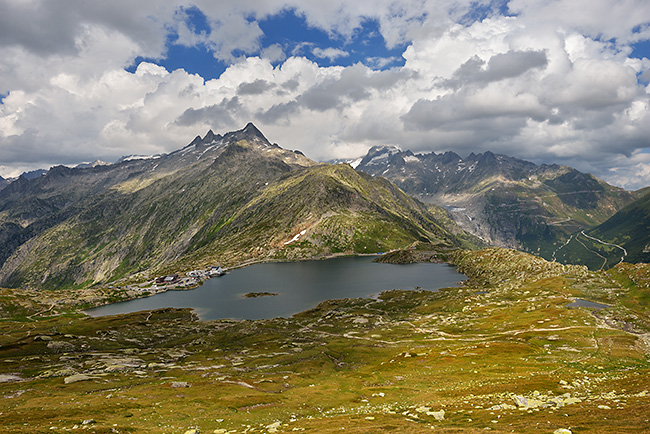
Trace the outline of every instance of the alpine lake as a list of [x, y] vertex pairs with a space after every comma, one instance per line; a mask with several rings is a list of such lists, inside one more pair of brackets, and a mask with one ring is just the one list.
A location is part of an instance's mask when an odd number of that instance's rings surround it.
[[447, 264], [433, 263], [403, 264], [399, 265], [373, 262], [374, 256], [358, 256], [354, 257], [341, 257], [324, 260], [257, 264], [233, 270], [221, 277], [209, 279], [196, 289], [188, 290], [173, 290], [147, 297], [102, 306], [85, 311], [92, 316], [103, 316], [166, 308], [191, 308], [204, 320], [229, 319], [268, 319], [278, 317], [286, 317], [315, 307], [321, 302], [332, 299], [377, 297], [382, 291], [395, 289], [435, 291], [442, 288], [457, 287], [466, 277]]
[[[597, 434], [650, 432], [650, 264], [621, 264], [606, 272], [589, 271], [586, 267], [560, 264], [512, 250], [492, 248], [475, 251], [457, 250], [445, 255], [458, 269], [442, 264], [395, 265], [372, 262], [373, 257], [347, 257], [321, 261], [260, 264], [230, 271], [194, 290], [168, 292], [138, 300], [104, 306], [88, 317], [75, 307], [115, 299], [113, 288], [51, 291], [0, 289], [0, 358], [0, 432], [10, 434], [85, 432], [100, 434], [156, 434], [383, 433], [482, 433]], [[433, 251], [396, 251], [392, 262], [433, 259]]]

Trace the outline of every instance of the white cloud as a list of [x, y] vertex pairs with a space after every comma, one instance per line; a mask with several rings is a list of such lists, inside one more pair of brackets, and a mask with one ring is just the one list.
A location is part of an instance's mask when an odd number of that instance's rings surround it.
[[260, 57], [268, 60], [273, 63], [278, 62], [285, 60], [287, 56], [282, 47], [278, 44], [272, 44], [261, 51]]
[[520, 13], [526, 22], [533, 22], [540, 26], [546, 26], [579, 32], [591, 38], [604, 40], [617, 39], [623, 42], [631, 42], [650, 38], [650, 29], [647, 25], [650, 21], [650, 9], [646, 0], [558, 0], [554, 1], [540, 0], [511, 0], [508, 4], [509, 9], [516, 13]]
[[619, 157], [610, 162], [609, 166], [603, 173], [603, 179], [609, 182], [629, 190], [635, 190], [650, 186], [650, 153], [637, 151], [632, 155], [628, 157]]
[[312, 52], [316, 57], [329, 59], [332, 62], [338, 58], [343, 57], [348, 57], [349, 53], [343, 50], [338, 49], [330, 47], [324, 49], [317, 47], [312, 49]]
[[392, 64], [394, 64], [400, 61], [400, 59], [396, 57], [366, 57], [365, 62], [370, 68], [381, 70]]
[[[8, 94], [0, 107], [0, 175], [23, 169], [99, 159], [112, 161], [125, 154], [170, 152], [211, 128], [224, 133], [254, 121], [271, 140], [317, 159], [358, 156], [375, 144], [397, 144], [415, 151], [500, 152], [536, 161], [566, 163], [629, 188], [650, 184], [648, 169], [650, 160], [642, 150], [650, 146], [650, 92], [637, 79], [649, 75], [650, 59], [629, 59], [630, 43], [647, 37], [650, 11], [642, 1], [512, 0], [508, 5], [518, 16], [502, 17], [494, 14], [482, 21], [460, 20], [474, 1], [441, 0], [293, 2], [248, 0], [216, 2], [204, 0], [164, 4], [151, 0], [139, 2], [82, 2], [71, 0], [20, 2], [0, 0], [7, 13], [0, 15], [0, 94]], [[377, 72], [363, 65], [323, 67], [302, 57], [308, 50], [332, 62], [348, 53], [340, 48], [319, 49], [307, 43], [288, 57], [280, 44], [263, 47], [259, 20], [292, 7], [311, 24], [346, 42], [365, 19], [375, 19], [388, 46], [406, 43], [405, 66]], [[123, 70], [138, 56], [159, 57], [165, 54], [165, 41], [170, 32], [178, 32], [179, 44], [208, 46], [219, 57], [233, 62], [219, 78], [207, 81], [182, 70], [170, 71], [151, 63], [141, 63], [133, 74]], [[194, 5], [205, 14], [211, 30], [200, 32], [188, 25], [179, 8]], [[386, 66], [383, 59], [370, 60], [369, 67]]]

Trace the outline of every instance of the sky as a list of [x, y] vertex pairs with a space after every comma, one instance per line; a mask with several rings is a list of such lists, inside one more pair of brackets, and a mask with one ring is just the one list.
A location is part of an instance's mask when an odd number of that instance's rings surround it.
[[453, 151], [461, 155], [490, 151], [541, 163], [566, 164], [629, 190], [650, 186], [650, 5], [647, 0], [229, 0], [162, 1], [0, 0], [0, 176], [16, 176], [27, 170], [99, 160], [112, 162], [124, 155], [166, 153], [181, 148], [210, 129], [217, 133], [239, 130], [251, 121], [272, 141], [287, 149], [298, 149], [317, 161], [363, 156], [371, 146], [392, 145], [418, 153]]

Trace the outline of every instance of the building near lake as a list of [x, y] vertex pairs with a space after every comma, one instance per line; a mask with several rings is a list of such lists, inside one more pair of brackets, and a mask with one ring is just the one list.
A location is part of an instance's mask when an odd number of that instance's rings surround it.
[[179, 276], [178, 274], [174, 274], [172, 275], [162, 276], [157, 278], [155, 282], [157, 284], [170, 284], [177, 283], [179, 280]]
[[214, 265], [213, 267], [212, 265], [208, 271], [208, 275], [211, 276], [221, 276], [226, 273], [225, 272], [219, 265]]

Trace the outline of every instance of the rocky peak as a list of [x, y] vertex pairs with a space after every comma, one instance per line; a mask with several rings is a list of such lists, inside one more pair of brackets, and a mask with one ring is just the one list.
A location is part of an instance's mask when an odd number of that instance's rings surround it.
[[202, 139], [200, 135], [198, 135], [186, 146], [189, 147], [190, 147], [198, 145], [202, 142]]
[[243, 140], [246, 140], [250, 142], [260, 144], [264, 146], [273, 147], [277, 147], [277, 145], [272, 145], [257, 127], [253, 123], [249, 122], [243, 129], [236, 131], [228, 133], [222, 138], [229, 141], [236, 142]]
[[459, 155], [454, 152], [450, 151], [448, 151], [443, 154], [439, 154], [438, 157], [440, 158], [440, 162], [444, 164], [446, 164], [454, 162], [458, 162], [462, 161], [462, 159]]
[[202, 139], [200, 135], [196, 136], [193, 140], [186, 148], [194, 146], [207, 145], [212, 143], [222, 138], [222, 136], [215, 133], [210, 129]]
[[0, 177], [0, 190], [4, 189], [6, 187], [10, 184], [10, 181], [4, 178]]
[[206, 144], [211, 143], [221, 138], [221, 135], [216, 134], [210, 129], [202, 140], [203, 143]]
[[41, 177], [48, 173], [48, 170], [44, 169], [38, 169], [30, 171], [26, 172], [23, 172], [20, 176], [25, 178], [29, 180], [36, 179]]
[[388, 163], [388, 160], [394, 155], [401, 153], [401, 149], [395, 146], [389, 146], [375, 146], [370, 149], [359, 165], [359, 167], [382, 165]]
[[259, 129], [251, 122], [249, 122], [244, 128], [242, 131], [246, 134], [251, 134], [263, 136]]

